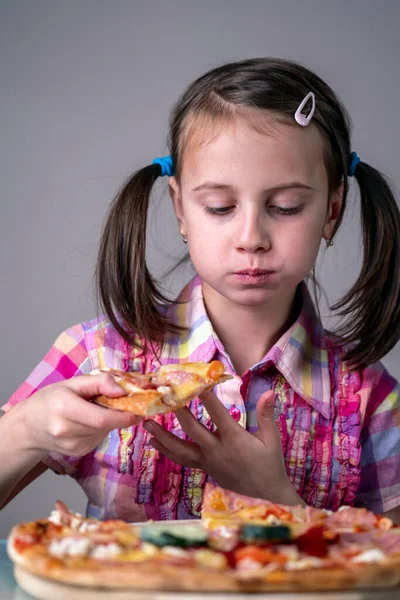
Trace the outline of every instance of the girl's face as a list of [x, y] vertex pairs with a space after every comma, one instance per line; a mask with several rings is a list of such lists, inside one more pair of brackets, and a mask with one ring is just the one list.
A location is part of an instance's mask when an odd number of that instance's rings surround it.
[[315, 262], [322, 237], [329, 239], [340, 210], [340, 190], [328, 201], [328, 181], [323, 159], [321, 136], [315, 126], [302, 127], [273, 122], [264, 134], [256, 131], [242, 120], [221, 129], [211, 141], [192, 143], [184, 158], [179, 186], [174, 178], [170, 178], [170, 190], [181, 231], [187, 237], [189, 250], [194, 267], [203, 280], [204, 292], [215, 293], [236, 304], [248, 306], [258, 306], [272, 301], [292, 297], [297, 286], [310, 272]]

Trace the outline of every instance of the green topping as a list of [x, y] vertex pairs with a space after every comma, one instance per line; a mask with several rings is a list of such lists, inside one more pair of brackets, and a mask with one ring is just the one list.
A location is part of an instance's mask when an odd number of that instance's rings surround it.
[[201, 526], [191, 525], [173, 526], [155, 524], [143, 526], [140, 531], [142, 541], [148, 542], [159, 547], [170, 546], [175, 546], [185, 548], [203, 546], [207, 546], [208, 537], [207, 533], [203, 530]]
[[269, 525], [271, 526], [252, 524], [247, 524], [242, 526], [239, 537], [240, 541], [243, 541], [247, 543], [257, 544], [266, 543], [277, 543], [289, 541], [292, 539], [290, 527], [283, 525]]

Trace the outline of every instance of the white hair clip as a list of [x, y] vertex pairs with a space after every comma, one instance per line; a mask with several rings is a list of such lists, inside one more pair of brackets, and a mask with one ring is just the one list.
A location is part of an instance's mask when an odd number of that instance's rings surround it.
[[[307, 126], [310, 122], [313, 116], [315, 109], [316, 104], [315, 103], [315, 96], [313, 92], [309, 92], [305, 97], [295, 112], [294, 117], [297, 123], [303, 127]], [[302, 113], [302, 111], [306, 105], [309, 101], [310, 99], [312, 103], [310, 112], [307, 116]]]

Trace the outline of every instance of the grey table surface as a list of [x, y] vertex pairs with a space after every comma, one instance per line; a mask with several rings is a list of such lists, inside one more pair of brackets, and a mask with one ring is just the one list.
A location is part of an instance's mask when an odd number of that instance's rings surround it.
[[[261, 595], [264, 598], [268, 597], [268, 600], [293, 600], [297, 598], [305, 600], [400, 600], [400, 589], [385, 590], [346, 592], [348, 591], [327, 593], [305, 594], [275, 594]], [[24, 592], [17, 584], [14, 578], [12, 561], [8, 558], [6, 550], [6, 542], [0, 539], [0, 600], [33, 600], [32, 596]], [[170, 600], [174, 598], [190, 598], [190, 600], [204, 600], [216, 598], [219, 600], [238, 600], [246, 597], [255, 600], [262, 597], [257, 594], [210, 594], [204, 593], [200, 594], [194, 593], [186, 594], [154, 592], [140, 593], [140, 600]], [[106, 598], [108, 594], [99, 593], [99, 598], [102, 597]], [[131, 596], [132, 600], [138, 597], [133, 591]]]

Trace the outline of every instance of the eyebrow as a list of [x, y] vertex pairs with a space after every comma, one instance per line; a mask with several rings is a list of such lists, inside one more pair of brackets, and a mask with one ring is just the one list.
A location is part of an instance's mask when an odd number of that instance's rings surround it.
[[[211, 182], [206, 182], [198, 186], [191, 191], [196, 192], [206, 190], [223, 190], [232, 191], [235, 189], [232, 185], [215, 182], [209, 181]], [[288, 189], [300, 189], [313, 190], [313, 188], [303, 183], [296, 181], [292, 181], [294, 182], [290, 182], [276, 186], [264, 191], [271, 192], [275, 192]]]

